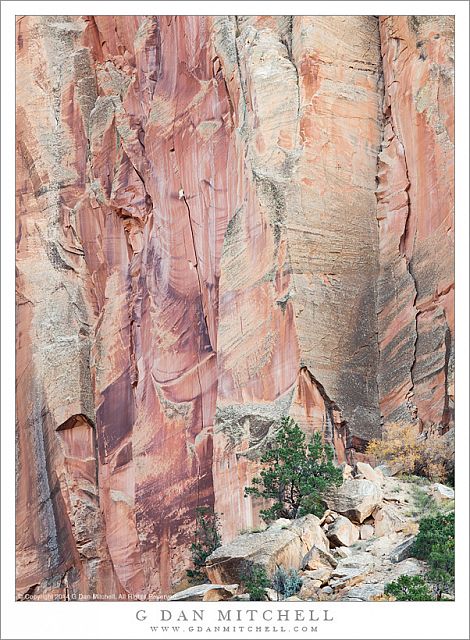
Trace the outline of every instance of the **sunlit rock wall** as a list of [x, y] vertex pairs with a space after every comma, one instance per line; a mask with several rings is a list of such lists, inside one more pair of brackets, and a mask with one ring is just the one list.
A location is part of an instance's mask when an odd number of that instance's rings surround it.
[[383, 421], [412, 420], [447, 431], [453, 420], [453, 78], [451, 17], [300, 17], [25, 16], [17, 18], [17, 586], [20, 599], [27, 594], [141, 594], [152, 599], [167, 594], [189, 566], [197, 505], [214, 507], [220, 515], [225, 540], [258, 523], [259, 503], [242, 495], [281, 416], [290, 413], [308, 433], [319, 429], [334, 446], [339, 461], [359, 457], [370, 437], [380, 437]]

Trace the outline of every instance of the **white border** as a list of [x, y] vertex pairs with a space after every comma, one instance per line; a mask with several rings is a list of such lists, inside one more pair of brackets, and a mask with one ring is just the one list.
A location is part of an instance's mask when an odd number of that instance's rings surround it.
[[[219, 14], [266, 14], [267, 10], [280, 14], [286, 9], [292, 14], [340, 15], [437, 14], [456, 14], [456, 136], [457, 144], [455, 161], [456, 207], [456, 345], [456, 423], [457, 551], [456, 602], [449, 603], [324, 603], [335, 620], [332, 624], [318, 623], [317, 635], [289, 633], [289, 637], [319, 637], [360, 639], [377, 638], [415, 638], [419, 639], [468, 638], [468, 480], [469, 422], [468, 399], [469, 380], [468, 353], [469, 300], [468, 223], [469, 200], [468, 181], [469, 60], [468, 35], [469, 9], [466, 1], [369, 1], [347, 2], [261, 1], [152, 2], [116, 0], [112, 2], [68, 1], [65, 6], [70, 14], [109, 14], [113, 9], [113, 15], [140, 14], [204, 15]], [[1, 194], [2, 228], [1, 261], [2, 306], [1, 310], [2, 330], [2, 414], [2, 466], [1, 470], [2, 486], [2, 638], [148, 638], [218, 637], [193, 632], [185, 636], [181, 632], [163, 635], [148, 631], [148, 623], [138, 623], [134, 616], [137, 610], [145, 608], [151, 617], [160, 609], [169, 607], [163, 603], [32, 603], [14, 602], [14, 430], [15, 418], [14, 401], [15, 387], [13, 365], [15, 359], [14, 284], [15, 251], [14, 242], [15, 183], [14, 154], [15, 139], [14, 64], [15, 39], [14, 15], [55, 14], [64, 10], [64, 2], [23, 1], [1, 3], [1, 61], [2, 115], [1, 128], [2, 190]], [[254, 603], [236, 603], [239, 608], [274, 608], [280, 605]], [[219, 603], [210, 603], [204, 606], [208, 616], [215, 615]], [[276, 638], [282, 634], [272, 632], [250, 636], [260, 638]], [[239, 631], [223, 637], [242, 639], [250, 635]], [[202, 603], [184, 603], [185, 609], [203, 608]], [[321, 609], [323, 603], [309, 603]]]

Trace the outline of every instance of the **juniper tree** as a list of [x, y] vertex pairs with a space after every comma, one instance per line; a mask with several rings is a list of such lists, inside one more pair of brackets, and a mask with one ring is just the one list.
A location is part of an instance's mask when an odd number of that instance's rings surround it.
[[205, 563], [208, 556], [217, 548], [221, 545], [221, 540], [219, 532], [219, 520], [218, 515], [206, 507], [197, 507], [196, 512], [196, 523], [195, 540], [191, 546], [192, 557], [194, 568], [186, 571], [188, 577], [194, 580], [206, 579]]
[[416, 575], [414, 576], [402, 575], [395, 581], [387, 584], [384, 591], [386, 595], [392, 596], [398, 601], [429, 601], [434, 600], [432, 592], [422, 576]]
[[251, 601], [262, 601], [266, 600], [266, 589], [270, 587], [271, 583], [265, 568], [262, 566], [254, 564], [246, 568], [245, 573], [244, 584], [246, 592], [249, 594]]
[[428, 580], [433, 583], [437, 599], [441, 599], [442, 593], [453, 589], [455, 577], [455, 513], [441, 513], [423, 518], [419, 524], [419, 532], [413, 545], [411, 552], [413, 556], [426, 562], [429, 569], [427, 575]]
[[322, 514], [322, 496], [326, 489], [333, 485], [339, 486], [342, 482], [342, 471], [334, 465], [334, 452], [331, 446], [323, 442], [322, 435], [316, 431], [310, 442], [306, 443], [306, 435], [290, 417], [283, 417], [274, 441], [260, 459], [265, 466], [258, 478], [252, 479], [252, 486], [245, 488], [245, 496], [250, 495], [275, 500], [271, 507], [260, 512], [262, 517], [267, 522], [282, 517], [293, 519], [308, 513]]

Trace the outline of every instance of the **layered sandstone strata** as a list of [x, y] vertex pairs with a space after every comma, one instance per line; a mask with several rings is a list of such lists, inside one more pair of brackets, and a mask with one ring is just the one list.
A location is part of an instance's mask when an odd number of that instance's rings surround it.
[[431, 16], [413, 17], [385, 17], [380, 20], [384, 82], [384, 128], [378, 166], [378, 206], [380, 268], [377, 303], [380, 359], [378, 383], [381, 412], [386, 420], [407, 420], [418, 417], [426, 426], [437, 425], [445, 432], [452, 423], [454, 395], [453, 353], [454, 309], [453, 235], [454, 187], [453, 17]]
[[452, 133], [452, 22], [450, 18], [294, 17], [29, 16], [17, 18], [17, 584], [19, 597], [50, 592], [70, 597], [78, 593], [165, 595], [188, 567], [197, 505], [213, 506], [222, 516], [224, 540], [257, 523], [259, 506], [242, 492], [259, 467], [259, 456], [282, 414], [292, 414], [307, 431], [320, 430], [334, 443], [339, 461], [359, 456], [369, 438], [380, 436], [382, 422], [409, 418], [445, 431], [452, 425], [453, 396]]

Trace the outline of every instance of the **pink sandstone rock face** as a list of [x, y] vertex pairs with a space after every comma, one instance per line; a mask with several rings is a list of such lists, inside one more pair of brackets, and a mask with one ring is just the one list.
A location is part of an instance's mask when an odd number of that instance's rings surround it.
[[406, 419], [445, 431], [453, 425], [453, 108], [452, 19], [448, 17], [348, 17], [27, 16], [17, 18], [17, 597], [35, 594], [138, 594], [151, 599], [167, 594], [189, 567], [197, 506], [211, 506], [220, 514], [224, 541], [259, 523], [260, 502], [244, 496], [244, 488], [259, 469], [259, 457], [282, 415], [291, 414], [308, 433], [319, 429], [334, 445], [339, 461], [359, 459], [369, 438], [380, 436], [383, 422]]
[[378, 204], [380, 273], [378, 280], [378, 318], [380, 361], [378, 382], [381, 412], [386, 420], [419, 419], [423, 426], [437, 425], [446, 432], [453, 418], [453, 361], [454, 303], [453, 246], [454, 169], [453, 158], [453, 17], [381, 17], [380, 24], [385, 92], [383, 106], [384, 130], [378, 169]]

